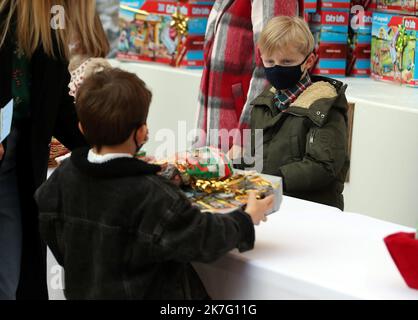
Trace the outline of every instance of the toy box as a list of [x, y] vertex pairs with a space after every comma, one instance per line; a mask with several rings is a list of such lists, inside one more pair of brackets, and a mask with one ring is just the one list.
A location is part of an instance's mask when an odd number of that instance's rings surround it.
[[415, 67], [418, 61], [416, 37], [418, 29], [418, 17], [396, 15], [381, 13], [374, 13], [373, 18], [371, 56], [371, 63], [372, 77], [378, 80], [388, 81], [405, 84], [414, 87], [418, 87], [418, 72]]
[[320, 10], [321, 11], [332, 11], [349, 12], [350, 10], [351, 1], [349, 0], [320, 0], [319, 4]]
[[352, 38], [350, 38], [348, 51], [347, 66], [347, 76], [364, 77], [370, 77], [370, 67], [371, 47], [370, 43], [371, 39], [371, 35], [367, 35], [355, 33]]
[[[376, 0], [351, 0], [351, 7], [357, 6], [361, 6], [364, 10], [369, 11], [375, 10], [377, 6]], [[351, 13], [353, 13], [352, 11]]]
[[179, 67], [198, 68], [203, 67], [203, 52], [204, 40], [208, 17], [212, 7], [213, 1], [179, 1], [171, 0], [166, 1], [148, 0], [123, 0], [120, 4], [120, 13], [119, 17], [120, 29], [120, 35], [118, 47], [118, 58], [122, 60], [147, 61], [168, 64]]
[[347, 76], [366, 77], [370, 76], [370, 64], [371, 42], [372, 14], [369, 10], [352, 16], [349, 31], [348, 44]]
[[324, 11], [320, 13], [310, 15], [310, 27], [315, 39], [315, 47], [318, 58], [316, 66], [313, 69], [313, 74], [340, 77], [345, 75], [347, 62], [348, 32], [348, 24], [349, 16], [348, 12], [334, 12]]
[[376, 6], [378, 11], [386, 12], [387, 13], [406, 14], [413, 15], [418, 13], [418, 1], [416, 0], [376, 0]]
[[315, 13], [317, 11], [318, 5], [318, 0], [304, 0], [303, 3], [304, 9], [304, 13]]

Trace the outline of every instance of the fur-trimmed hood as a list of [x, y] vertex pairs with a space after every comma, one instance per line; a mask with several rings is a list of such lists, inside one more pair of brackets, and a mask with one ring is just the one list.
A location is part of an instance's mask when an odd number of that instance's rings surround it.
[[[285, 112], [297, 116], [309, 117], [317, 126], [322, 127], [327, 121], [329, 112], [331, 108], [341, 109], [341, 113], [346, 113], [348, 103], [345, 96], [346, 87], [348, 86], [337, 80], [319, 76], [312, 76], [313, 84], [304, 91], [289, 107]], [[276, 92], [276, 88], [270, 87], [252, 102], [253, 107], [262, 106], [268, 106], [275, 114], [276, 110], [276, 107], [273, 102], [273, 98]]]

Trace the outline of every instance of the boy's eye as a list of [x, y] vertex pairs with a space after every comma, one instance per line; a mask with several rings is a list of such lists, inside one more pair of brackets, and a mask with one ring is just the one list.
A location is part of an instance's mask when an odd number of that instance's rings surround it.
[[293, 61], [291, 60], [284, 60], [281, 62], [285, 65], [289, 65], [293, 64]]
[[267, 65], [273, 65], [276, 63], [272, 60], [266, 60], [263, 62]]

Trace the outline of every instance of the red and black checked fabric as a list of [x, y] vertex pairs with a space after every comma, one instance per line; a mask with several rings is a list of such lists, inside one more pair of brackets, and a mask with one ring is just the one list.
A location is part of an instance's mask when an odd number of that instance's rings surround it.
[[[202, 79], [199, 100], [199, 109], [197, 118], [197, 129], [200, 129], [200, 133], [195, 142], [195, 146], [209, 145], [221, 147], [220, 135], [216, 130], [226, 130], [230, 132], [235, 129], [245, 129], [249, 127], [251, 109], [250, 102], [263, 92], [267, 84], [265, 80], [262, 64], [257, 45], [259, 35], [265, 25], [272, 17], [280, 15], [298, 15], [298, 0], [216, 0], [212, 12], [209, 18], [205, 44], [205, 66]], [[233, 141], [232, 136], [229, 140], [229, 148]]]

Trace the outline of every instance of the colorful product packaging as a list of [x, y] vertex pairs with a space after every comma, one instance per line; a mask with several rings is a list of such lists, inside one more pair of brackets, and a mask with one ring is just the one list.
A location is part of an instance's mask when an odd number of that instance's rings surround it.
[[411, 16], [405, 16], [382, 13], [374, 13], [373, 17], [371, 55], [371, 72], [374, 79], [404, 84], [414, 87], [418, 87], [418, 72], [416, 68], [418, 61], [418, 55], [416, 54], [417, 44], [418, 18]]
[[411, 15], [418, 14], [418, 1], [416, 0], [376, 0], [376, 4], [377, 10], [382, 12], [389, 13], [404, 14]]
[[347, 12], [350, 10], [351, 2], [350, 0], [320, 0], [320, 10], [323, 11], [332, 11], [343, 12]]
[[323, 11], [319, 13], [310, 15], [310, 27], [315, 39], [316, 52], [318, 56], [317, 64], [313, 69], [313, 74], [318, 75], [324, 75], [336, 77], [340, 77], [345, 76], [347, 63], [348, 31], [349, 12], [339, 12]]
[[186, 159], [187, 167], [186, 172], [191, 176], [196, 178], [205, 179], [223, 179], [231, 177], [234, 173], [232, 163], [228, 157], [223, 152], [216, 148], [210, 147], [203, 147], [190, 151], [187, 155]]
[[[376, 0], [351, 0], [351, 8], [355, 7], [356, 6], [360, 6], [366, 11], [372, 11], [376, 10], [377, 7]], [[353, 13], [355, 12], [350, 12]]]
[[304, 0], [303, 2], [304, 10], [304, 14], [313, 13], [317, 12], [318, 8], [318, 0]]
[[122, 60], [145, 61], [162, 63], [178, 67], [197, 68], [203, 68], [203, 49], [208, 17], [213, 5], [213, 1], [183, 1], [169, 0], [165, 1], [151, 0], [122, 0], [120, 4], [120, 35], [118, 47], [118, 58]]
[[350, 20], [348, 53], [347, 64], [347, 76], [364, 77], [369, 77], [370, 75], [371, 40], [372, 18], [372, 11], [364, 11], [351, 16]]

